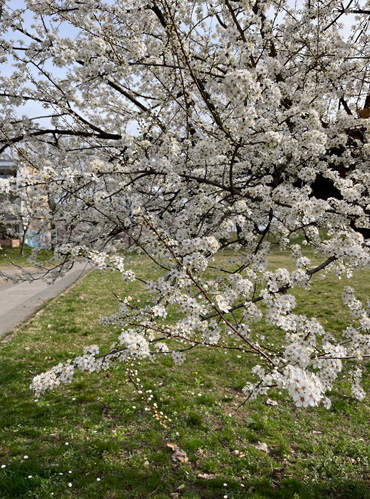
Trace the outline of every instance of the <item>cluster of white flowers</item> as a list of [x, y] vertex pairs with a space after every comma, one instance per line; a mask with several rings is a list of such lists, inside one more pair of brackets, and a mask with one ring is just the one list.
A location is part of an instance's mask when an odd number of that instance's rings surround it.
[[249, 298], [254, 288], [254, 285], [252, 281], [248, 279], [244, 278], [239, 274], [231, 275], [228, 279], [232, 286], [234, 291], [238, 297], [242, 296], [245, 298]]
[[157, 305], [153, 307], [152, 307], [151, 311], [155, 317], [165, 317], [167, 316], [167, 312], [166, 308], [162, 305]]
[[325, 393], [325, 387], [319, 378], [314, 374], [295, 366], [288, 366], [284, 371], [284, 375], [280, 380], [281, 384], [281, 388], [287, 389], [290, 395], [294, 401], [297, 407], [317, 406], [324, 397]]
[[76, 358], [75, 360], [75, 364], [78, 369], [82, 371], [86, 371], [89, 373], [95, 372], [99, 372], [101, 369], [102, 365], [102, 361], [96, 359], [94, 354], [90, 354], [86, 353], [84, 355]]
[[295, 287], [295, 286], [304, 288], [308, 289], [307, 288], [309, 285], [309, 275], [302, 269], [297, 269], [299, 270], [292, 271], [290, 275], [290, 277], [291, 287]]
[[75, 259], [81, 257], [87, 259], [95, 267], [101, 270], [110, 269], [113, 271], [118, 270], [121, 274], [122, 279], [126, 282], [134, 281], [136, 278], [135, 274], [132, 269], [125, 270], [124, 258], [117, 255], [109, 255], [103, 251], [89, 250], [85, 245], [75, 246], [69, 243], [58, 246], [56, 251], [56, 255], [69, 256]]
[[312, 367], [315, 369], [319, 369], [319, 374], [320, 378], [325, 385], [326, 389], [331, 390], [334, 382], [343, 368], [343, 363], [341, 359], [346, 357], [347, 353], [347, 349], [340, 345], [334, 345], [326, 341], [322, 346], [324, 353], [320, 356], [315, 356], [312, 360]]
[[[37, 397], [45, 391], [47, 390], [51, 390], [59, 386], [60, 382], [56, 373], [58, 372], [55, 367], [54, 370], [50, 371], [34, 377], [32, 382], [29, 388], [34, 391], [36, 396]], [[71, 381], [73, 377], [73, 373], [71, 379]]]
[[257, 80], [255, 74], [246, 69], [240, 69], [233, 72], [228, 73], [226, 77], [224, 78], [223, 83], [228, 96], [233, 102], [238, 103], [244, 99], [245, 97], [250, 96], [254, 99], [259, 98], [262, 89], [260, 84]]
[[206, 330], [204, 332], [202, 336], [202, 341], [206, 344], [217, 344], [219, 341], [221, 337], [222, 332], [218, 325], [214, 322], [211, 322], [208, 326]]
[[98, 357], [99, 349], [96, 345], [84, 348], [84, 355], [75, 358], [73, 362], [69, 360], [64, 364], [61, 363], [54, 367], [50, 371], [34, 377], [30, 386], [30, 389], [34, 391], [36, 397], [48, 390], [52, 390], [58, 387], [62, 384], [68, 384], [72, 382], [75, 370], [76, 369], [90, 373], [95, 372], [99, 372], [103, 369], [106, 370], [109, 366], [109, 359], [104, 360]]
[[184, 362], [186, 358], [186, 356], [183, 352], [173, 351], [171, 355], [172, 355], [172, 358], [176, 366], [177, 365], [182, 365]]
[[158, 352], [167, 353], [169, 352], [169, 348], [168, 347], [165, 343], [161, 342], [156, 342], [158, 343], [155, 343], [154, 347]]
[[360, 300], [356, 299], [354, 290], [350, 286], [346, 286], [344, 289], [342, 296], [343, 303], [349, 307], [351, 315], [356, 318], [360, 318], [367, 315], [365, 310], [363, 308], [362, 304]]
[[297, 366], [289, 365], [282, 371], [275, 370], [268, 375], [260, 365], [253, 369], [254, 374], [262, 380], [256, 384], [247, 383], [242, 391], [249, 397], [254, 398], [258, 395], [267, 393], [269, 386], [276, 384], [279, 388], [287, 391], [297, 407], [313, 407], [323, 403], [329, 408], [330, 402], [325, 396], [326, 387], [315, 373], [310, 372]]
[[76, 173], [72, 171], [71, 168], [66, 168], [64, 169], [63, 169], [60, 175], [61, 175], [61, 179], [65, 181], [66, 185], [71, 186], [74, 184], [75, 174]]
[[207, 236], [201, 238], [197, 237], [190, 239], [186, 239], [182, 240], [181, 245], [182, 250], [185, 254], [189, 253], [202, 251], [205, 252], [209, 252], [213, 254], [217, 252], [220, 246], [219, 242], [217, 240], [214, 236]]
[[220, 310], [224, 312], [228, 312], [230, 309], [231, 308], [229, 300], [224, 295], [218, 294], [215, 297], [216, 302], [217, 306]]
[[265, 300], [267, 304], [267, 309], [266, 318], [269, 322], [273, 324], [277, 324], [285, 330], [291, 330], [292, 325], [295, 318], [294, 316], [290, 314], [291, 310], [295, 308], [296, 304], [295, 296], [290, 294], [284, 295], [267, 295]]
[[150, 354], [149, 345], [148, 341], [143, 335], [139, 334], [132, 330], [123, 331], [118, 338], [120, 344], [126, 348], [127, 355], [134, 357], [143, 358], [148, 357]]
[[206, 269], [208, 265], [208, 260], [201, 254], [197, 252], [190, 254], [183, 257], [182, 262], [183, 267], [189, 270], [204, 272]]
[[285, 287], [290, 286], [290, 275], [287, 269], [285, 269], [279, 268], [270, 278], [268, 283], [268, 287], [270, 291], [274, 293], [278, 292], [279, 288], [281, 287]]
[[2, 194], [6, 194], [10, 193], [11, 189], [10, 181], [7, 179], [1, 178], [0, 181], [0, 193]]
[[292, 365], [296, 365], [302, 368], [308, 367], [311, 363], [311, 357], [314, 350], [312, 346], [299, 343], [290, 343], [285, 349], [284, 354], [284, 358], [287, 362], [287, 363]]
[[351, 392], [354, 397], [359, 400], [363, 400], [365, 398], [366, 394], [366, 393], [360, 383], [361, 383], [362, 376], [362, 372], [360, 368], [356, 368], [352, 373], [353, 383], [352, 387]]

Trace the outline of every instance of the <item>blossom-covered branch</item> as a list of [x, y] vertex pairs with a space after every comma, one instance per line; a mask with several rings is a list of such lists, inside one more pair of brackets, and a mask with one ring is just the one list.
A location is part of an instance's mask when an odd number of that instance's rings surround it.
[[[101, 270], [114, 270], [122, 274], [122, 289], [117, 290], [117, 313], [101, 322], [118, 325], [121, 330], [117, 344], [100, 355], [96, 349], [35, 379], [32, 386], [38, 393], [69, 379], [76, 368], [89, 371], [109, 368], [111, 361], [129, 362], [171, 354], [178, 365], [185, 360], [187, 348], [235, 349], [254, 360], [256, 383], [245, 385], [246, 397], [253, 397], [275, 387], [287, 390], [298, 406], [330, 404], [326, 393], [348, 368], [351, 372], [354, 396], [361, 399], [361, 361], [369, 356], [369, 307], [359, 303], [352, 288], [346, 288], [343, 299], [349, 308], [349, 327], [334, 333], [329, 322], [324, 328], [312, 313], [308, 316], [296, 313], [295, 287], [308, 293], [314, 276], [335, 272], [338, 278], [370, 267], [370, 150], [368, 128], [370, 105], [367, 80], [369, 52], [368, 11], [366, 1], [313, 0], [298, 7], [289, 0], [250, 1], [156, 0], [92, 1], [55, 0], [25, 1], [27, 12], [4, 0], [0, 22], [1, 54], [0, 152], [11, 151], [20, 166], [17, 178], [0, 178], [1, 210], [21, 219], [11, 200], [24, 196], [37, 200], [37, 217], [51, 233], [51, 246], [60, 262], [50, 277], [83, 257]], [[159, 270], [154, 280], [143, 282], [131, 269], [126, 253], [134, 248], [144, 253]], [[139, 281], [145, 286], [149, 297], [145, 305], [128, 298], [125, 285]], [[270, 255], [280, 249], [291, 257], [290, 267], [271, 270]], [[280, 331], [273, 345], [268, 333], [259, 332], [265, 323]], [[341, 23], [348, 23], [356, 10], [356, 25], [343, 31]], [[31, 12], [36, 19], [31, 26], [26, 22]], [[31, 104], [37, 108], [33, 116], [29, 111]], [[307, 244], [314, 254], [306, 257]], [[170, 317], [176, 308], [176, 321]]]

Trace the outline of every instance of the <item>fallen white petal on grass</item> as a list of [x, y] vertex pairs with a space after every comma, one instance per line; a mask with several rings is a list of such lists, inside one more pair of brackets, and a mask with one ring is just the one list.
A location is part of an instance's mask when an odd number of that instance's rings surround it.
[[268, 444], [261, 442], [256, 443], [258, 444], [253, 444], [253, 446], [257, 449], [267, 453], [270, 453], [270, 448], [266, 445]]
[[267, 399], [266, 401], [266, 405], [277, 406], [278, 404], [277, 402], [271, 399]]

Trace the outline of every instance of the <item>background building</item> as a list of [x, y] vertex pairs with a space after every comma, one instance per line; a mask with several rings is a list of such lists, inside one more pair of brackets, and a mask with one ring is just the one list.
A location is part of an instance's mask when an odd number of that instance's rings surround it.
[[[0, 194], [0, 245], [3, 247], [18, 247], [25, 244], [32, 247], [46, 248], [50, 242], [50, 230], [49, 223], [42, 216], [43, 210], [39, 208], [44, 206], [47, 201], [47, 197], [38, 195], [32, 197], [31, 193], [24, 192], [22, 197], [15, 196], [6, 193]], [[8, 156], [3, 156], [0, 160], [0, 179], [6, 179], [15, 178], [22, 172], [16, 162]]]
[[[20, 243], [20, 239], [22, 232], [22, 227], [17, 218], [9, 209], [10, 205], [20, 204], [20, 200], [15, 198], [15, 197], [5, 193], [0, 195], [0, 245], [4, 247], [18, 247]], [[18, 173], [18, 169], [16, 163], [8, 156], [3, 156], [0, 160], [0, 179], [5, 179], [17, 177]]]

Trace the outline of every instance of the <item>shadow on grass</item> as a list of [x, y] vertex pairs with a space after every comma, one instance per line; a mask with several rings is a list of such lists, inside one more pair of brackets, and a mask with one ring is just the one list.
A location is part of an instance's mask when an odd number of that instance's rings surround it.
[[208, 499], [237, 498], [266, 499], [274, 498], [279, 499], [298, 499], [341, 498], [364, 499], [370, 498], [370, 490], [366, 485], [341, 478], [334, 480], [331, 484], [315, 483], [304, 483], [294, 479], [283, 480], [280, 485], [271, 485], [270, 480], [246, 480], [242, 488], [239, 482], [228, 480], [227, 487], [223, 486], [228, 477], [222, 477], [212, 480], [179, 480], [174, 484], [165, 479], [160, 469], [156, 470], [144, 470], [138, 467], [128, 468], [118, 468], [114, 466], [104, 480], [109, 483], [91, 481], [91, 474], [81, 471], [78, 489], [74, 489], [77, 470], [72, 475], [62, 476], [56, 471], [45, 469], [43, 464], [36, 461], [32, 463], [13, 465], [11, 470], [1, 473], [0, 480], [0, 494], [3, 499], [24, 498], [43, 498], [52, 495], [56, 497], [103, 498], [131, 498], [144, 499], [151, 497], [158, 499], [170, 498], [170, 494], [176, 494], [177, 483], [182, 483], [186, 486], [181, 489], [180, 497], [191, 499], [203, 498]]

